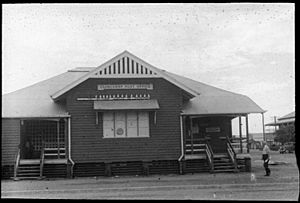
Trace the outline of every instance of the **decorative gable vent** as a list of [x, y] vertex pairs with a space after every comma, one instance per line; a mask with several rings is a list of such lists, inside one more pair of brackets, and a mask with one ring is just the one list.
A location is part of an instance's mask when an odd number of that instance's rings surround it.
[[107, 65], [106, 66], [101, 68], [96, 72], [94, 74], [92, 77], [95, 78], [102, 77], [100, 78], [107, 77], [159, 77], [157, 73], [152, 70], [146, 65], [142, 63], [132, 59], [126, 56], [124, 56]]

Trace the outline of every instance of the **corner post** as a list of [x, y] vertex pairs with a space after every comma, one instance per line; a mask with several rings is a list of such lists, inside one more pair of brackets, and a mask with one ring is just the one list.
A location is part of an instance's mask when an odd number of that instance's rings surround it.
[[242, 130], [241, 126], [242, 126], [241, 120], [241, 116], [239, 116], [239, 130], [240, 144], [240, 153], [243, 153], [242, 138]]
[[248, 114], [246, 114], [246, 130], [247, 144], [247, 152], [248, 154], [250, 150], [249, 149], [249, 135], [248, 122]]

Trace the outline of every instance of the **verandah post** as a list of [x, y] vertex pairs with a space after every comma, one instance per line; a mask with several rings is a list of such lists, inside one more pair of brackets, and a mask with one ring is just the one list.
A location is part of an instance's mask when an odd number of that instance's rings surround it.
[[248, 122], [248, 114], [246, 114], [246, 130], [247, 144], [247, 153], [249, 153], [249, 135]]
[[242, 138], [242, 130], [241, 126], [242, 126], [241, 120], [241, 116], [239, 116], [239, 130], [240, 144], [240, 152], [243, 153]]
[[60, 142], [59, 137], [60, 131], [59, 126], [60, 128], [59, 124], [59, 120], [58, 118], [57, 125], [57, 141], [58, 149], [57, 147], [58, 155], [58, 159], [60, 159]]

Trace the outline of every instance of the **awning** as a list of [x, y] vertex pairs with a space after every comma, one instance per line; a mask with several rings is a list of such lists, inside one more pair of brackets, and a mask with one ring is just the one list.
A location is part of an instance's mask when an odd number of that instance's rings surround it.
[[265, 126], [278, 126], [283, 124], [294, 123], [295, 122], [295, 118], [289, 118], [291, 119], [278, 120], [275, 124], [274, 122], [266, 124]]
[[217, 96], [211, 95], [200, 95], [194, 98], [187, 102], [182, 111], [182, 115], [203, 115], [224, 114], [242, 114], [257, 113], [261, 113], [266, 112], [261, 108], [249, 98], [243, 95], [233, 94], [227, 95], [215, 95]]
[[94, 101], [94, 109], [97, 110], [152, 110], [159, 109], [159, 106], [158, 101], [153, 99], [154, 100], [122, 100], [102, 101]]

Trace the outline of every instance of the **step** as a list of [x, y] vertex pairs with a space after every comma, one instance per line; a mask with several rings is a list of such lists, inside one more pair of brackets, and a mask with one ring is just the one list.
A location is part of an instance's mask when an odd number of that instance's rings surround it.
[[214, 164], [214, 169], [234, 169], [234, 166], [215, 166]]
[[19, 177], [13, 178], [15, 181], [20, 180], [40, 180], [46, 177], [42, 176], [43, 177], [38, 176], [35, 176], [33, 177]]
[[221, 170], [214, 170], [215, 173], [230, 172], [238, 172], [236, 170], [232, 169], [226, 169], [228, 170], [223, 169]]
[[26, 177], [39, 176], [40, 173], [39, 172], [37, 173], [19, 173], [18, 172], [17, 177]]
[[205, 149], [196, 149], [190, 150], [192, 149], [187, 149], [184, 151], [189, 152], [193, 151], [196, 152], [205, 152]]
[[40, 159], [20, 159], [20, 165], [35, 165], [40, 164]]
[[40, 167], [39, 169], [20, 169], [19, 167], [18, 172], [19, 173], [20, 173], [24, 172], [22, 173], [27, 172], [29, 173], [30, 172], [39, 172], [40, 171]]
[[233, 163], [215, 163], [214, 161], [214, 165], [218, 166], [229, 165], [233, 165]]
[[205, 147], [205, 144], [196, 144], [190, 145], [192, 144], [187, 144], [184, 146], [189, 147], [193, 147], [191, 146], [196, 147]]
[[57, 150], [63, 151], [67, 149], [65, 148], [58, 148], [60, 149], [56, 148], [44, 148], [44, 151], [55, 151], [53, 150], [59, 151]]
[[67, 154], [63, 153], [59, 153], [61, 154], [55, 153], [45, 153], [44, 156], [59, 156], [57, 155], [61, 156], [65, 156]]
[[226, 164], [227, 163], [231, 163], [232, 165], [232, 162], [230, 161], [212, 161], [215, 163], [222, 163]]
[[38, 164], [34, 165], [20, 165], [17, 167], [22, 168], [33, 168], [41, 166], [39, 165], [41, 164], [36, 165]]

